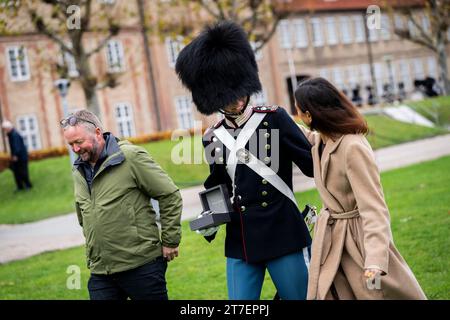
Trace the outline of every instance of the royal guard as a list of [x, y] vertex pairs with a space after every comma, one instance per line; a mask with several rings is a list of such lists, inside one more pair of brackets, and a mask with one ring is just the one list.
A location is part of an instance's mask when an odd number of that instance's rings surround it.
[[[234, 210], [231, 214], [231, 221], [226, 224], [225, 255], [227, 259], [227, 282], [229, 299], [259, 299], [266, 269], [268, 270], [281, 299], [306, 299], [311, 236], [296, 203], [292, 188], [293, 162], [309, 177], [313, 176], [311, 145], [297, 125], [283, 108], [278, 106], [249, 106], [250, 97], [262, 90], [254, 53], [243, 29], [234, 23], [226, 21], [207, 27], [189, 44], [181, 51], [176, 63], [176, 71], [184, 86], [190, 90], [196, 107], [202, 114], [209, 115], [220, 112], [225, 118], [206, 131], [203, 140], [206, 156], [210, 165], [210, 174], [204, 184], [207, 189], [225, 183], [231, 196]], [[212, 241], [219, 227], [213, 227], [201, 231], [208, 241]]]

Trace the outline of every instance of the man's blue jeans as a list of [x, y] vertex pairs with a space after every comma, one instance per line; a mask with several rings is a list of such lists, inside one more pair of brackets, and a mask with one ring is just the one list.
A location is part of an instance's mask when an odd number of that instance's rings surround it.
[[168, 300], [165, 276], [167, 266], [167, 262], [161, 256], [157, 259], [137, 268], [109, 275], [100, 275], [92, 274], [88, 282], [88, 288], [91, 300], [125, 300], [129, 298], [133, 300]]

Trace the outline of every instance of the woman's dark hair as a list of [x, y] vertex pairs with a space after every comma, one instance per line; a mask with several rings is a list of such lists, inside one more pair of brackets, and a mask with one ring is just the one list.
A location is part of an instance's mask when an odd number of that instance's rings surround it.
[[368, 128], [367, 123], [354, 105], [350, 102], [348, 98], [326, 79], [318, 77], [306, 80], [299, 84], [295, 92], [295, 97], [298, 108], [304, 113], [307, 111], [312, 115], [311, 129], [316, 130], [329, 136], [335, 137], [344, 134], [368, 134]]

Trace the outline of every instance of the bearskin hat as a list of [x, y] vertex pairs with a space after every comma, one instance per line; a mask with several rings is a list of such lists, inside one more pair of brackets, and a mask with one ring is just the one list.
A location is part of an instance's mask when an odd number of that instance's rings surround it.
[[261, 91], [261, 84], [258, 75], [258, 69], [253, 51], [244, 30], [238, 25], [229, 21], [225, 21], [207, 27], [179, 53], [175, 68], [178, 75], [184, 86], [191, 91], [193, 100], [200, 113], [210, 115], [235, 102], [240, 98], [248, 96]]

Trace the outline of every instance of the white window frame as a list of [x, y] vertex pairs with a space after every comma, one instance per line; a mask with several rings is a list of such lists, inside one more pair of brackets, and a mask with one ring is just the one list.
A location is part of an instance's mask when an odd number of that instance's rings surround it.
[[333, 82], [335, 85], [339, 90], [343, 90], [345, 88], [344, 77], [345, 79], [344, 73], [344, 69], [343, 69], [340, 67], [336, 67], [332, 69], [333, 81]]
[[355, 41], [356, 43], [360, 43], [365, 41], [365, 29], [364, 20], [362, 16], [356, 15], [357, 16], [352, 16], [353, 28], [355, 37]]
[[331, 80], [330, 73], [330, 71], [329, 70], [325, 68], [321, 68], [318, 73], [319, 75], [319, 77], [323, 78], [329, 81]]
[[425, 78], [425, 72], [423, 62], [421, 58], [413, 58], [415, 59], [411, 59], [411, 61], [413, 68], [413, 79], [418, 79], [420, 80]]
[[183, 40], [184, 39], [182, 36], [178, 36], [174, 38], [170, 37], [166, 37], [165, 41], [168, 58], [169, 65], [173, 68], [175, 66], [176, 62], [177, 59], [180, 52], [183, 48], [184, 47]]
[[288, 19], [281, 19], [279, 23], [277, 29], [277, 31], [280, 43], [281, 48], [285, 49], [289, 49], [293, 47], [292, 44], [292, 40], [290, 24]]
[[[27, 49], [23, 46], [10, 46], [6, 48], [6, 57], [8, 64], [8, 68], [11, 80], [12, 81], [17, 82], [22, 81], [26, 81], [30, 79], [30, 71], [27, 54]], [[13, 73], [13, 67], [17, 68], [16, 69], [17, 73], [15, 76]], [[10, 52], [13, 52], [14, 61], [11, 60]], [[21, 54], [22, 60], [20, 57]]]
[[175, 108], [177, 115], [179, 126], [179, 128], [183, 129], [188, 130], [194, 127], [195, 123], [194, 113], [192, 99], [188, 96], [176, 96], [175, 99]]
[[412, 77], [411, 76], [410, 71], [409, 64], [407, 60], [400, 60], [398, 63], [399, 77], [403, 83], [406, 92], [410, 91], [413, 85]]
[[374, 72], [376, 81], [377, 89], [378, 96], [382, 96], [383, 92], [383, 86], [385, 81], [384, 76], [384, 66], [381, 62], [377, 62], [375, 63], [374, 64]]
[[115, 103], [114, 116], [116, 121], [118, 137], [122, 138], [126, 138], [135, 136], [136, 134], [132, 107], [130, 103], [126, 102]]
[[337, 25], [335, 17], [325, 17], [325, 24], [326, 28], [327, 40], [328, 45], [335, 45], [339, 43], [339, 39], [337, 29]]
[[391, 38], [391, 22], [389, 18], [386, 14], [382, 14], [381, 19], [381, 39], [384, 40], [390, 40]]
[[293, 26], [295, 33], [295, 44], [297, 48], [304, 48], [308, 47], [309, 42], [308, 37], [308, 32], [306, 23], [305, 19], [299, 18], [294, 20], [293, 21]]
[[437, 81], [438, 77], [437, 66], [436, 58], [432, 56], [431, 56], [427, 58], [427, 67], [428, 75], [436, 79]]
[[427, 14], [425, 13], [423, 13], [421, 17], [421, 25], [423, 29], [426, 34], [431, 34], [431, 26], [429, 18]]
[[323, 46], [325, 42], [323, 29], [322, 26], [322, 19], [320, 18], [311, 18], [310, 21], [312, 36], [312, 40], [314, 47], [318, 47]]
[[[59, 59], [61, 64], [65, 65], [67, 68], [68, 72], [68, 76], [72, 78], [75, 78], [79, 76], [79, 74], [73, 55], [61, 49], [60, 57]], [[66, 44], [70, 49], [73, 46], [69, 43], [70, 44]]]
[[123, 46], [121, 41], [117, 39], [113, 39], [108, 41], [106, 47], [105, 45], [106, 53], [107, 65], [108, 71], [112, 73], [116, 73], [125, 71], [125, 63]]
[[[16, 126], [17, 130], [23, 138], [28, 151], [38, 150], [42, 148], [41, 140], [39, 130], [39, 126], [37, 118], [35, 114], [28, 114], [24, 115], [16, 117]], [[34, 127], [30, 129], [30, 120], [32, 120]], [[24, 121], [25, 129], [21, 124], [22, 119]], [[34, 144], [33, 141], [33, 135], [34, 137]]]
[[342, 43], [347, 44], [348, 44], [352, 43], [353, 39], [352, 37], [351, 26], [349, 19], [349, 17], [344, 16], [340, 16], [339, 18], [339, 22], [341, 38]]

